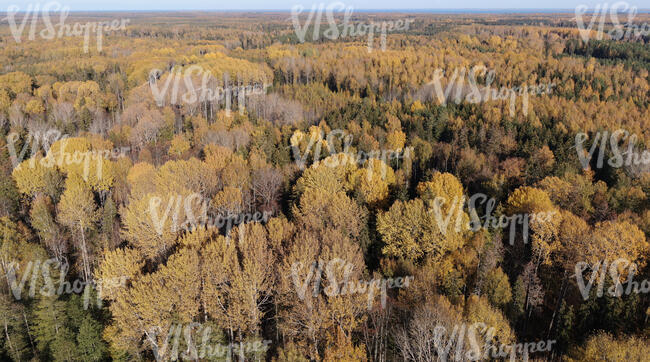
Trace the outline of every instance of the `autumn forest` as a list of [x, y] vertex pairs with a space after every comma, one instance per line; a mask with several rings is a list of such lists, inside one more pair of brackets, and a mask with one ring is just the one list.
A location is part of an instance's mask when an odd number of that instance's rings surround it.
[[619, 22], [589, 13], [495, 13], [365, 12], [325, 6], [284, 12], [73, 12], [65, 16], [44, 7], [0, 14], [0, 263], [0, 361], [378, 361], [650, 361], [650, 12], [619, 16]]

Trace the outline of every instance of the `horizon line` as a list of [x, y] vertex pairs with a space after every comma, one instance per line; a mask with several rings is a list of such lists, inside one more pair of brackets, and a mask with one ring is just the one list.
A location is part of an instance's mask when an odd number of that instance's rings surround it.
[[[411, 12], [415, 13], [430, 12], [442, 12], [447, 13], [451, 12], [460, 13], [490, 12], [494, 11], [499, 12], [543, 12], [574, 12], [576, 8], [393, 8], [395, 9], [388, 8], [374, 9], [370, 8], [366, 9], [360, 8], [359, 9], [353, 8], [355, 12]], [[68, 9], [69, 13], [78, 12], [291, 12], [293, 9], [110, 9], [106, 10], [92, 9], [80, 9], [76, 10]], [[650, 8], [637, 9], [638, 12], [650, 12]], [[17, 13], [23, 13], [31, 10], [22, 10], [18, 9]], [[0, 10], [0, 14], [5, 14], [8, 10]], [[57, 13], [61, 11], [51, 11], [51, 13]], [[304, 7], [305, 11], [310, 8]], [[592, 10], [590, 7], [588, 10]]]

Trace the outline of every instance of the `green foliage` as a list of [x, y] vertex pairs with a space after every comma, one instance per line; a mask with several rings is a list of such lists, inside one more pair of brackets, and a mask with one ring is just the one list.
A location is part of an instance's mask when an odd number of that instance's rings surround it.
[[3, 329], [3, 337], [0, 341], [0, 355], [4, 355], [6, 358], [14, 360], [24, 360], [28, 359], [31, 353], [29, 346], [29, 340], [27, 334], [27, 329], [25, 325], [24, 307], [10, 299], [10, 297], [4, 294], [0, 294], [0, 325]]
[[[595, 361], [595, 356], [630, 356], [645, 349], [649, 295], [598, 296], [594, 287], [587, 301], [581, 299], [572, 275], [577, 262], [626, 257], [638, 264], [637, 282], [649, 278], [647, 237], [650, 233], [650, 178], [645, 166], [614, 167], [606, 162], [615, 152], [604, 149], [605, 166], [597, 166], [598, 148], [584, 170], [577, 152], [576, 134], [589, 134], [583, 148], [589, 150], [598, 132], [624, 129], [637, 136], [640, 153], [650, 142], [648, 131], [650, 54], [647, 37], [584, 42], [567, 14], [443, 16], [382, 13], [353, 15], [353, 24], [413, 19], [408, 30], [388, 31], [385, 52], [377, 28], [370, 53], [367, 34], [327, 39], [327, 26], [308, 25], [304, 44], [286, 17], [270, 14], [232, 14], [216, 17], [200, 13], [142, 15], [127, 31], [111, 34], [102, 51], [84, 53], [77, 38], [2, 44], [0, 59], [10, 65], [0, 72], [0, 264], [3, 275], [13, 265], [55, 258], [72, 266], [65, 279], [117, 283], [101, 293], [108, 308], [96, 307], [99, 290], [90, 291], [90, 305], [79, 294], [15, 299], [4, 279], [0, 284], [0, 360], [125, 361], [154, 359], [153, 346], [163, 347], [170, 323], [211, 327], [210, 345], [272, 339], [270, 352], [245, 352], [247, 359], [285, 361], [328, 360], [443, 360], [430, 345], [435, 327], [481, 322], [497, 327], [499, 343], [557, 338], [552, 358]], [[554, 83], [548, 94], [517, 95], [513, 114], [508, 100], [439, 101], [433, 81], [437, 69], [444, 70], [443, 91], [454, 71], [467, 71], [480, 64], [495, 72], [478, 76], [476, 85], [487, 94], [522, 85]], [[47, 165], [42, 132], [62, 129], [75, 150], [86, 152], [128, 147], [127, 159], [114, 160], [115, 154], [91, 162], [88, 179], [74, 157]], [[475, 216], [482, 218], [555, 211], [548, 223], [533, 222], [510, 229], [488, 223], [482, 231], [467, 226], [469, 210], [451, 211], [451, 203], [483, 192], [490, 201], [478, 206]], [[361, 292], [332, 296], [314, 286], [322, 281], [379, 280], [408, 275], [409, 286], [374, 288], [374, 300]], [[265, 94], [232, 95], [228, 111], [225, 99], [184, 102], [182, 89], [193, 81], [197, 91], [209, 69], [208, 86], [217, 89], [262, 84]], [[180, 98], [159, 105], [151, 92], [179, 71], [197, 67], [207, 71], [193, 79], [180, 79]], [[271, 213], [273, 218], [256, 223], [245, 218], [207, 229], [200, 226], [221, 216], [243, 216], [257, 212]], [[306, 169], [298, 166], [291, 146], [307, 149], [311, 136], [319, 134], [320, 161], [311, 148]], [[181, 334], [177, 352], [189, 351], [203, 337], [194, 330], [190, 342]], [[434, 211], [438, 196], [446, 199], [441, 216], [452, 215], [445, 231]], [[384, 151], [403, 151], [394, 159], [365, 161], [367, 154]], [[8, 134], [19, 135], [13, 150], [25, 151], [18, 167], [13, 164]], [[338, 271], [325, 270], [330, 260], [339, 258], [350, 264]], [[351, 163], [329, 168], [328, 162], [350, 156]], [[28, 289], [32, 278], [24, 267], [13, 272], [24, 278]], [[329, 132], [341, 130], [348, 137], [328, 139]], [[327, 158], [329, 148], [350, 153]], [[306, 298], [296, 296], [297, 285], [305, 286]], [[33, 284], [38, 292], [43, 282], [37, 273]], [[235, 353], [211, 360], [236, 360]], [[519, 243], [525, 229], [531, 242]], [[650, 22], [648, 14], [638, 14], [640, 22]], [[517, 237], [512, 245], [507, 239], [512, 229]], [[155, 84], [151, 70], [161, 73]]]
[[77, 336], [77, 342], [80, 356], [83, 361], [101, 361], [105, 359], [107, 354], [107, 348], [105, 343], [102, 339], [102, 332], [103, 328], [102, 324], [95, 320], [91, 316], [86, 315], [81, 324]]

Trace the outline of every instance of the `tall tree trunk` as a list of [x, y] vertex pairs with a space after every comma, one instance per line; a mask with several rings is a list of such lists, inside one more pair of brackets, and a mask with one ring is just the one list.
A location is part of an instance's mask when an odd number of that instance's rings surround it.
[[86, 282], [89, 280], [90, 276], [90, 271], [88, 257], [87, 249], [84, 230], [83, 226], [80, 223], [79, 225], [82, 241], [82, 246], [81, 244], [82, 252], [82, 261], [83, 265], [84, 281]]
[[8, 327], [6, 317], [4, 320], [4, 325], [5, 335], [7, 339], [7, 342], [11, 351], [13, 351], [14, 354], [17, 360], [20, 362], [17, 351], [14, 348], [11, 342], [11, 340], [8, 331]]
[[26, 315], [23, 311], [24, 322], [25, 320], [26, 329], [32, 348], [33, 354], [36, 355], [36, 351], [31, 334], [29, 331], [29, 327], [30, 329], [26, 316]]
[[530, 277], [527, 287], [526, 288], [525, 306], [524, 311], [524, 319], [523, 332], [526, 333], [528, 321], [529, 313], [528, 314], [529, 304], [529, 299], [530, 285], [532, 281]]
[[244, 362], [245, 361], [244, 350], [243, 344], [241, 330], [239, 330], [238, 335], [239, 337], [240, 351], [239, 355], [240, 361]]
[[567, 285], [568, 277], [566, 269], [564, 271], [563, 277], [563, 281], [560, 288], [560, 294], [556, 303], [554, 310], [547, 333], [547, 340], [550, 338], [556, 315], [561, 305], [566, 291]]

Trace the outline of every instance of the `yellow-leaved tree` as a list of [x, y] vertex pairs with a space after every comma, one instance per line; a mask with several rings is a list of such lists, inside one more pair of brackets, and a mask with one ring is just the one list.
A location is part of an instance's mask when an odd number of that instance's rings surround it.
[[79, 176], [75, 173], [71, 173], [66, 180], [65, 190], [57, 206], [58, 213], [57, 217], [60, 222], [71, 230], [76, 236], [76, 245], [81, 255], [82, 267], [82, 273], [84, 280], [88, 281], [92, 277], [91, 258], [94, 247], [86, 237], [87, 231], [94, 228], [99, 216], [92, 191], [87, 183]]
[[386, 245], [383, 249], [383, 253], [388, 256], [403, 257], [414, 260], [427, 256], [441, 257], [446, 252], [460, 248], [464, 243], [468, 233], [469, 216], [463, 210], [464, 200], [462, 184], [452, 175], [447, 173], [437, 173], [430, 181], [418, 184], [418, 192], [421, 197], [406, 202], [396, 201], [387, 212], [379, 214], [377, 224], [377, 229]]

